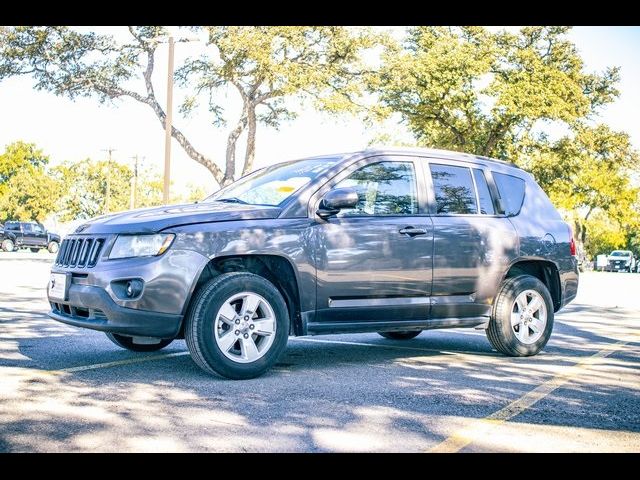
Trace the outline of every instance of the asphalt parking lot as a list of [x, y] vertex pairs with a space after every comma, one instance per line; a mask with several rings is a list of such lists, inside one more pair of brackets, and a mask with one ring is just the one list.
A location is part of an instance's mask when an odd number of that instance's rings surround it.
[[67, 451], [221, 451], [243, 452], [342, 451], [479, 452], [640, 451], [640, 274], [582, 273], [578, 299], [556, 316], [555, 332], [544, 352], [532, 358], [508, 358], [493, 352], [483, 332], [471, 330], [428, 331], [410, 341], [392, 341], [370, 334], [291, 338], [286, 352], [277, 367], [258, 380], [232, 381], [208, 376], [192, 363], [183, 341], [176, 341], [160, 352], [139, 355], [117, 348], [102, 333], [72, 328], [47, 319], [45, 291], [52, 254], [0, 253], [0, 452]]

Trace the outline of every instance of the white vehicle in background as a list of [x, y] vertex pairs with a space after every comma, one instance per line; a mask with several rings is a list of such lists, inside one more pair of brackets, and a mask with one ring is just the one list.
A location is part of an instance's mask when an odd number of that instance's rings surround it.
[[636, 261], [631, 251], [623, 250], [614, 250], [608, 257], [609, 266], [609, 270], [617, 272], [619, 271], [632, 272], [636, 269]]

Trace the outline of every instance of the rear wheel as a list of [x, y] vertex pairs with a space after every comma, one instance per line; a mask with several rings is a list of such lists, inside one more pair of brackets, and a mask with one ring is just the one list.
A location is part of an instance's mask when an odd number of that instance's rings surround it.
[[40, 250], [40, 248], [32, 247], [31, 246], [30, 251], [34, 253], [38, 253]]
[[378, 334], [385, 338], [389, 339], [398, 340], [407, 340], [412, 339], [418, 336], [422, 332], [420, 329], [415, 331], [404, 331], [382, 332], [378, 332]]
[[159, 339], [158, 343], [147, 344], [133, 343], [133, 337], [112, 333], [106, 333], [106, 336], [115, 344], [125, 349], [136, 352], [151, 352], [160, 350], [170, 344], [174, 340], [170, 339]]
[[13, 252], [15, 247], [14, 243], [13, 241], [9, 239], [5, 239], [2, 243], [2, 249], [8, 252]]
[[537, 354], [547, 344], [553, 328], [554, 314], [552, 299], [546, 286], [538, 279], [529, 275], [521, 275], [516, 277], [508, 278], [503, 284], [497, 296], [489, 326], [486, 331], [487, 336], [492, 346], [501, 353], [511, 356], [529, 356]]
[[204, 284], [195, 296], [190, 305], [185, 327], [185, 341], [195, 363], [207, 372], [233, 379], [245, 379], [257, 377], [262, 374], [276, 362], [286, 347], [289, 331], [289, 316], [286, 303], [278, 290], [271, 282], [255, 274], [240, 272], [222, 274]]
[[59, 248], [59, 246], [58, 242], [54, 241], [51, 241], [48, 245], [48, 247], [47, 248], [50, 253], [54, 254], [58, 252]]

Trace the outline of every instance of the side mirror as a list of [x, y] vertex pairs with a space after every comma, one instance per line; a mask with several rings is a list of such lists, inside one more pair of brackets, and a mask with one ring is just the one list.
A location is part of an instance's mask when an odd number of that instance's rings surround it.
[[338, 213], [342, 209], [354, 208], [357, 204], [359, 200], [358, 193], [354, 188], [348, 187], [344, 188], [338, 188], [331, 190], [325, 194], [320, 203], [319, 209], [315, 212], [321, 217], [325, 219]]

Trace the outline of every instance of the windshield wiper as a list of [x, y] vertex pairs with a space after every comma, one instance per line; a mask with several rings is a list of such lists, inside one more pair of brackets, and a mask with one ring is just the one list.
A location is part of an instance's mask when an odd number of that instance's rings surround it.
[[249, 203], [240, 199], [236, 197], [229, 197], [227, 198], [223, 198], [217, 199], [214, 201], [231, 203], [245, 204], [249, 204]]

